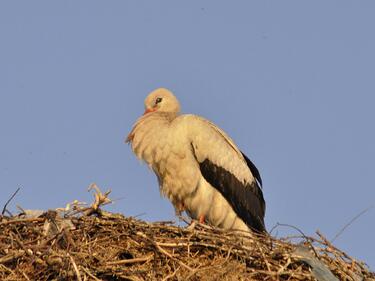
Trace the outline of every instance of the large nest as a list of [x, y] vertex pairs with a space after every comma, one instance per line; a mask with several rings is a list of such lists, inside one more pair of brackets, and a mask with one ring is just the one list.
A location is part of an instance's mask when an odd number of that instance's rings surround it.
[[289, 239], [276, 239], [268, 235], [249, 235], [225, 231], [198, 224], [184, 228], [173, 225], [169, 222], [149, 223], [132, 218], [103, 212], [98, 206], [106, 202], [106, 194], [101, 194], [98, 190], [95, 203], [88, 207], [82, 207], [77, 202], [65, 210], [59, 209], [47, 212], [25, 211], [19, 216], [0, 216], [0, 280], [222, 280], [375, 280], [375, 275], [369, 271], [366, 265], [350, 257], [342, 251], [336, 248], [319, 233], [316, 238], [301, 235], [298, 243]]

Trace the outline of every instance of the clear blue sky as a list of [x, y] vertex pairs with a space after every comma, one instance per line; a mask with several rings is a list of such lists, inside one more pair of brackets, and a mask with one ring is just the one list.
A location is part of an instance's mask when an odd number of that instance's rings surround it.
[[[147, 167], [136, 159], [124, 141], [134, 121], [143, 111], [143, 101], [148, 92], [158, 87], [168, 87], [179, 97], [184, 112], [199, 114], [213, 121], [227, 132], [260, 169], [264, 182], [264, 192], [267, 203], [266, 224], [269, 229], [278, 222], [292, 224], [311, 236], [318, 229], [330, 239], [358, 213], [375, 203], [374, 169], [375, 149], [375, 31], [375, 1], [99, 1], [0, 1], [0, 207], [18, 187], [22, 188], [10, 208], [15, 211], [15, 203], [30, 209], [44, 209], [60, 207], [75, 199], [90, 201], [92, 196], [85, 189], [94, 181], [103, 189], [111, 188], [113, 198], [123, 198], [108, 209], [130, 216], [144, 214], [139, 217], [147, 221], [175, 219], [173, 209], [168, 201], [160, 197], [155, 176]], [[375, 209], [370, 210], [356, 221], [334, 243], [353, 256], [366, 262], [375, 270], [374, 240], [375, 224]], [[279, 228], [279, 235], [294, 234], [293, 230]]]

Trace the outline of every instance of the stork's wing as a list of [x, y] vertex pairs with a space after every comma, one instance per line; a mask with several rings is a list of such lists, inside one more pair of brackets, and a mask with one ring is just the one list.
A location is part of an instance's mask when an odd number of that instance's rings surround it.
[[253, 162], [242, 152], [241, 152], [252, 174], [256, 179], [259, 182], [260, 186], [261, 188], [262, 186], [262, 181], [261, 176], [259, 171]]
[[182, 115], [179, 118], [186, 127], [190, 143], [195, 157], [198, 162], [202, 175], [208, 183], [219, 191], [228, 202], [239, 217], [251, 228], [260, 232], [265, 231], [264, 221], [265, 209], [265, 203], [262, 191], [258, 184], [257, 180], [261, 183], [260, 175], [254, 164], [245, 156], [240, 151], [235, 144], [226, 133], [212, 123], [205, 119], [194, 115]]

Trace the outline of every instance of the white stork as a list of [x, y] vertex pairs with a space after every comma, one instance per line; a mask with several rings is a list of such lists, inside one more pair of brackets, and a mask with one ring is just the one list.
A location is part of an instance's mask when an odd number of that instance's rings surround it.
[[194, 219], [225, 229], [242, 230], [247, 231], [251, 229], [261, 233], [265, 231], [264, 219], [265, 211], [265, 203], [261, 188], [262, 182], [259, 172], [255, 166], [237, 147], [231, 138], [213, 123], [201, 117], [190, 114], [180, 114], [180, 105], [175, 96], [168, 89], [160, 88], [150, 93], [145, 100], [145, 113], [136, 122], [127, 138], [126, 142], [131, 143], [131, 147], [136, 156], [146, 162], [156, 174], [161, 192], [165, 196], [171, 201], [178, 213], [185, 211]]

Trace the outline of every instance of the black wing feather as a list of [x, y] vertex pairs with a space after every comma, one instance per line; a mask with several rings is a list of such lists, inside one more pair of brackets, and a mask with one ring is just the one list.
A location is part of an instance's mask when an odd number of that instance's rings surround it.
[[256, 179], [259, 183], [262, 188], [263, 184], [262, 186], [262, 180], [259, 171], [252, 161], [241, 151], [241, 153], [246, 161], [247, 165], [249, 168], [252, 174]]
[[[209, 183], [220, 192], [229, 203], [238, 216], [252, 229], [259, 232], [264, 232], [266, 231], [264, 223], [265, 207], [265, 203], [262, 191], [255, 179], [252, 183], [245, 184], [239, 181], [233, 174], [221, 167], [212, 163], [209, 159], [205, 159], [203, 162], [199, 163], [201, 173], [207, 182]], [[261, 184], [261, 180], [259, 172], [251, 161], [245, 156], [245, 158], [250, 170]]]

